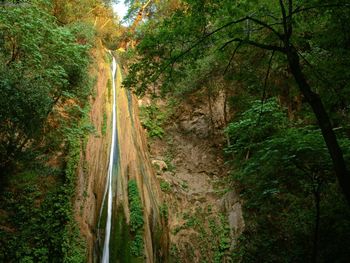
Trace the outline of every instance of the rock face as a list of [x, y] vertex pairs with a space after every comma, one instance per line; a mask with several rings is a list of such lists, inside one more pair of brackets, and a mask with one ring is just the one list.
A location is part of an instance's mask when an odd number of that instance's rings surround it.
[[[225, 255], [234, 244], [235, 239], [239, 236], [244, 226], [241, 208], [238, 197], [232, 190], [232, 185], [228, 184], [228, 171], [224, 164], [222, 153], [222, 147], [225, 143], [222, 131], [224, 125], [223, 96], [219, 94], [216, 99], [211, 101], [211, 110], [210, 110], [205, 96], [190, 96], [178, 106], [174, 115], [165, 128], [165, 138], [161, 140], [153, 140], [150, 146], [152, 158], [156, 160], [163, 160], [168, 159], [167, 169], [163, 169], [162, 163], [154, 162], [158, 169], [158, 179], [164, 193], [167, 206], [169, 210], [168, 220], [170, 233], [171, 259], [175, 262], [191, 263], [196, 262], [214, 262], [214, 258], [225, 263], [228, 259]], [[220, 255], [220, 242], [229, 238], [228, 250]]]
[[111, 134], [107, 128], [105, 136], [102, 131], [104, 111], [110, 120], [110, 114], [106, 111], [107, 89], [106, 89], [110, 73], [110, 68], [109, 64], [105, 62], [104, 53], [102, 49], [94, 50], [94, 56], [97, 63], [97, 72], [92, 72], [93, 75], [97, 75], [97, 80], [95, 88], [95, 97], [90, 101], [91, 105], [90, 120], [98, 134], [90, 134], [87, 141], [86, 150], [81, 155], [81, 159], [78, 174], [75, 202], [75, 216], [79, 226], [81, 234], [87, 243], [89, 262], [93, 262], [94, 248], [94, 243], [96, 239], [96, 226], [99, 214], [99, 210], [102, 200], [105, 185], [108, 163], [108, 152]]
[[239, 236], [242, 232], [244, 228], [244, 221], [242, 212], [242, 208], [238, 194], [234, 191], [230, 191], [223, 196], [220, 201], [220, 210], [227, 215], [230, 231], [231, 236], [233, 239], [231, 245], [231, 250], [234, 249], [235, 243], [235, 239], [239, 237]]
[[[128, 196], [128, 180], [136, 180], [143, 208], [144, 220], [144, 233], [143, 237], [145, 262], [168, 262], [170, 253], [170, 262], [213, 262], [215, 258], [225, 263], [228, 259], [225, 254], [234, 247], [236, 238], [244, 228], [241, 206], [238, 196], [227, 182], [228, 172], [224, 164], [221, 147], [225, 144], [222, 132], [224, 125], [223, 98], [220, 94], [212, 100], [210, 110], [205, 96], [188, 97], [178, 108], [165, 130], [166, 137], [162, 140], [154, 140], [150, 146], [151, 157], [148, 153], [146, 140], [138, 118], [138, 100], [124, 89], [118, 89], [117, 121], [119, 162], [117, 175], [113, 183], [116, 189], [114, 201], [115, 212], [113, 212], [114, 224], [122, 228], [130, 223], [130, 212]], [[108, 86], [110, 75], [110, 65], [104, 61], [104, 53], [96, 51], [95, 55], [98, 62], [98, 74], [95, 97], [91, 102], [91, 121], [98, 133], [89, 135], [85, 151], [81, 156], [75, 203], [76, 218], [82, 234], [88, 245], [88, 254], [89, 262], [98, 262], [102, 238], [97, 236], [97, 228], [106, 182], [111, 132], [111, 104]], [[227, 251], [220, 251], [220, 245], [231, 236]], [[120, 230], [114, 232], [115, 244], [122, 244], [127, 242], [117, 237]], [[103, 222], [99, 226], [103, 230]], [[160, 185], [163, 193], [159, 190]]]
[[[126, 90], [121, 88], [121, 73], [119, 67], [117, 73], [117, 136], [116, 155], [118, 159], [115, 168], [115, 175], [113, 179], [113, 199], [112, 224], [110, 246], [110, 256], [111, 262], [124, 262], [123, 257], [131, 256], [131, 251], [119, 251], [121, 247], [129, 249], [130, 240], [124, 236], [130, 236], [130, 213], [128, 191], [128, 182], [132, 180], [136, 181], [143, 212], [143, 230], [144, 262], [164, 262], [164, 258], [167, 258], [168, 244], [168, 232], [163, 228], [164, 222], [159, 212], [159, 208], [161, 203], [159, 185], [156, 179], [148, 153], [146, 139], [138, 118], [137, 99]], [[89, 136], [85, 152], [81, 156], [75, 203], [76, 218], [82, 234], [88, 245], [88, 256], [89, 262], [99, 262], [103, 247], [105, 218], [99, 219], [101, 215], [105, 214], [105, 208], [101, 210], [101, 206], [107, 206], [103, 202], [104, 198], [111, 139], [111, 113], [112, 105], [110, 85], [110, 65], [104, 59], [104, 52], [96, 52], [98, 68], [96, 91], [96, 96], [92, 102], [91, 121], [98, 133]], [[164, 163], [159, 163], [163, 169]]]

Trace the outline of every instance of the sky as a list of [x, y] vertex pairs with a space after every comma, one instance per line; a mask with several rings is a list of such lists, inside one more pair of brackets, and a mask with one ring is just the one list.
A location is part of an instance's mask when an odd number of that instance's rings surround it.
[[124, 5], [124, 1], [122, 0], [117, 4], [113, 4], [112, 6], [115, 13], [117, 13], [117, 14], [121, 20], [122, 20], [124, 16], [125, 16], [127, 11], [127, 7]]

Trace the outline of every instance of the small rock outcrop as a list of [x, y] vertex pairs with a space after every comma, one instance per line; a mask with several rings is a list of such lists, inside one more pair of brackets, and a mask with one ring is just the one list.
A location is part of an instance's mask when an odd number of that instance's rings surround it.
[[162, 160], [159, 160], [155, 159], [151, 161], [151, 162], [153, 166], [157, 172], [163, 172], [167, 170], [168, 168], [167, 164]]

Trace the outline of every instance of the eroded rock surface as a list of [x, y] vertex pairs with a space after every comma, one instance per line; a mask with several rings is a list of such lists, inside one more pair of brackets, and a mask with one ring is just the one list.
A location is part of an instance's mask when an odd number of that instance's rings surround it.
[[228, 250], [224, 253], [230, 253], [229, 248], [233, 246], [235, 238], [241, 233], [244, 225], [239, 198], [232, 189], [228, 179], [228, 171], [224, 164], [222, 148], [225, 142], [222, 132], [224, 125], [223, 109], [222, 105], [223, 101], [222, 96], [218, 96], [217, 100], [212, 103], [212, 117], [205, 99], [200, 100], [197, 95], [196, 99], [191, 97], [180, 105], [166, 128], [164, 140], [153, 140], [150, 146], [152, 158], [167, 160], [167, 169], [159, 168], [163, 165], [158, 164], [158, 179], [166, 197], [166, 204], [169, 210], [169, 223], [172, 260], [176, 262], [213, 262], [215, 257], [221, 257], [221, 262], [225, 262], [226, 255], [218, 255], [220, 243], [225, 237], [229, 237]]

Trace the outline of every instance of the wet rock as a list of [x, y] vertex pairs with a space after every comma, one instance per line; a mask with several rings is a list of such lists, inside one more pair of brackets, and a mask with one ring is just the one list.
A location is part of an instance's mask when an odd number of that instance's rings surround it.
[[233, 240], [231, 244], [231, 248], [232, 250], [235, 246], [235, 239], [239, 237], [239, 236], [242, 232], [244, 228], [244, 221], [242, 212], [242, 208], [238, 194], [234, 191], [230, 191], [224, 195], [220, 201], [220, 211], [227, 214], [230, 230], [231, 236]]
[[220, 211], [224, 213], [229, 213], [232, 209], [232, 208], [236, 203], [240, 201], [239, 198], [238, 194], [234, 191], [229, 191], [231, 192], [227, 192], [221, 199], [220, 204]]
[[244, 222], [242, 213], [242, 209], [241, 204], [237, 202], [237, 203], [232, 206], [231, 209], [231, 210], [228, 215], [228, 220], [230, 228], [234, 237], [236, 237], [242, 233], [244, 226]]

